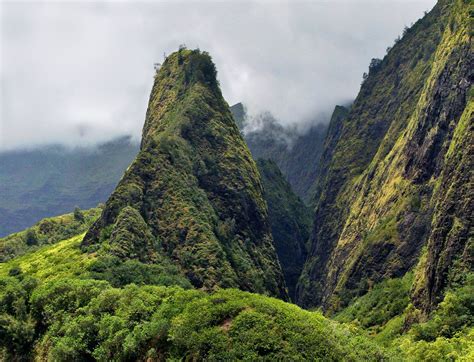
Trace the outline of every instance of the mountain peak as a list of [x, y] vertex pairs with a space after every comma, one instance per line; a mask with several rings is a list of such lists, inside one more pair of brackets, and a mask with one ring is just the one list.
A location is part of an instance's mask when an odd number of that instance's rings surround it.
[[[287, 298], [282, 272], [274, 249], [260, 175], [218, 86], [215, 67], [209, 55], [198, 50], [181, 49], [169, 56], [156, 74], [147, 112], [140, 151], [107, 202], [101, 216], [84, 237], [83, 247], [110, 254], [110, 250], [129, 250], [138, 239], [129, 232], [120, 233], [125, 221], [139, 223], [139, 228], [132, 225], [125, 227], [128, 231], [137, 229], [147, 237], [147, 250], [153, 246], [149, 256], [140, 255], [140, 260], [151, 261], [154, 252], [174, 262], [195, 287], [210, 290], [220, 287], [233, 287]], [[122, 255], [126, 259], [131, 255]]]
[[206, 96], [210, 99], [215, 98], [221, 99], [222, 97], [217, 79], [217, 71], [210, 55], [206, 52], [202, 52], [198, 49], [194, 50], [190, 50], [185, 48], [179, 48], [181, 49], [168, 56], [161, 67], [157, 70], [150, 98], [149, 105], [142, 134], [142, 146], [147, 143], [154, 133], [165, 130], [170, 124], [169, 119], [175, 119], [174, 115], [177, 110], [176, 108], [178, 101], [188, 105], [188, 98], [197, 98], [201, 95]]

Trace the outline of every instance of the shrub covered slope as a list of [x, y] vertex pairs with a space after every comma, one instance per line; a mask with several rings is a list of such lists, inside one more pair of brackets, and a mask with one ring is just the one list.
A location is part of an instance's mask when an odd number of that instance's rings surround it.
[[99, 207], [84, 211], [76, 208], [74, 212], [69, 214], [43, 219], [33, 226], [23, 231], [12, 234], [0, 239], [0, 262], [4, 262], [17, 256], [46, 244], [53, 244], [64, 239], [75, 236], [80, 233], [85, 232], [97, 218], [100, 214], [101, 210]]
[[413, 272], [401, 279], [386, 280], [335, 317], [337, 322], [331, 321], [318, 312], [305, 311], [294, 305], [272, 298], [231, 289], [207, 293], [193, 289], [185, 277], [180, 276], [173, 265], [148, 265], [133, 260], [118, 263], [116, 269], [103, 274], [104, 260], [100, 255], [84, 253], [79, 249], [83, 234], [35, 249], [0, 265], [0, 360], [53, 360], [60, 361], [83, 360], [173, 360], [177, 359], [208, 360], [285, 360], [412, 361], [471, 360], [474, 352], [473, 309], [473, 277], [468, 275], [465, 281], [449, 290], [444, 301], [428, 321], [413, 323], [416, 311], [409, 301], [409, 287], [413, 278]]
[[62, 279], [43, 283], [26, 275], [0, 278], [0, 343], [1, 353], [6, 360], [31, 358], [60, 361], [83, 360], [113, 361], [126, 360], [290, 360], [381, 360], [386, 353], [363, 336], [323, 317], [320, 313], [305, 311], [296, 306], [272, 298], [231, 289], [218, 291], [210, 294], [195, 290], [184, 290], [180, 287], [140, 286], [132, 284], [122, 288], [114, 288], [106, 282], [87, 279]]

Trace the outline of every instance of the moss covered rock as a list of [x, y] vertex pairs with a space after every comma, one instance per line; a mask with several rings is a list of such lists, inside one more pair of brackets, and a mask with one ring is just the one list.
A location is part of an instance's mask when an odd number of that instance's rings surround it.
[[[110, 245], [114, 253], [125, 256], [129, 250], [135, 259], [150, 260], [154, 252], [160, 252], [175, 262], [195, 287], [210, 290], [219, 287], [234, 287], [286, 298], [286, 290], [280, 266], [273, 245], [259, 172], [223, 98], [216, 77], [216, 70], [209, 55], [198, 50], [182, 49], [168, 57], [156, 75], [144, 126], [140, 152], [107, 202], [101, 216], [84, 237], [83, 247]], [[141, 227], [124, 228], [119, 227], [127, 219], [134, 219]], [[127, 206], [133, 208], [133, 216], [120, 217]], [[150, 250], [149, 246], [160, 244], [159, 249]], [[139, 255], [134, 250], [140, 240]], [[113, 243], [119, 237], [123, 242]]]

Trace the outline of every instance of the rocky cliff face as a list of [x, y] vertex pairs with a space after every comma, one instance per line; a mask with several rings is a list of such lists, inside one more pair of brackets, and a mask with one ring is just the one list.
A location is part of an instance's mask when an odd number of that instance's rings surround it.
[[276, 251], [280, 261], [290, 297], [294, 300], [296, 285], [302, 270], [307, 254], [307, 242], [309, 238], [311, 227], [311, 211], [293, 191], [275, 162], [261, 159], [256, 162], [261, 175], [264, 187], [264, 196], [267, 203], [272, 234]]
[[[431, 133], [440, 126], [453, 130], [451, 141], [442, 145], [443, 149], [435, 159], [439, 165], [434, 166], [433, 173], [439, 174], [433, 187], [433, 194], [430, 204], [433, 210], [432, 215], [431, 228], [428, 239], [426, 256], [420, 262], [421, 272], [413, 288], [413, 300], [414, 304], [424, 310], [431, 310], [440, 301], [444, 288], [453, 282], [464, 283], [468, 273], [474, 270], [474, 242], [472, 230], [473, 224], [474, 207], [473, 178], [472, 171], [474, 167], [473, 136], [474, 105], [472, 94], [468, 98], [468, 102], [463, 110], [463, 83], [467, 78], [458, 78], [462, 71], [471, 72], [470, 79], [472, 83], [472, 49], [467, 48], [462, 56], [471, 57], [470, 63], [458, 58], [458, 64], [461, 68], [446, 70], [453, 73], [454, 82], [459, 81], [455, 97], [447, 96], [441, 107], [443, 114], [449, 116], [441, 122], [437, 121], [431, 128]], [[434, 149], [436, 141], [436, 136], [432, 140], [424, 140], [425, 149]], [[440, 92], [452, 91], [454, 83], [450, 82], [439, 89]], [[413, 172], [411, 168], [407, 168], [407, 172]], [[452, 122], [460, 117], [459, 122]], [[462, 68], [469, 66], [471, 70]], [[428, 112], [427, 117], [433, 117]]]
[[435, 305], [448, 281], [448, 272], [456, 263], [467, 269], [472, 268], [472, 240], [468, 239], [472, 224], [472, 191], [470, 191], [472, 160], [472, 80], [473, 61], [468, 7], [464, 1], [440, 1], [431, 12], [409, 29], [381, 61], [372, 62], [369, 73], [347, 118], [331, 122], [320, 167], [321, 172], [315, 187], [315, 214], [310, 253], [298, 286], [298, 302], [305, 306], [321, 305], [327, 310], [336, 310], [348, 303], [353, 297], [364, 293], [375, 283], [385, 278], [401, 276], [417, 264], [423, 247], [427, 244], [427, 251], [413, 290], [413, 301], [427, 311]]
[[83, 240], [83, 248], [89, 250], [97, 249], [125, 259], [140, 257], [143, 262], [153, 263], [155, 253], [164, 255], [176, 264], [195, 287], [210, 290], [219, 287], [232, 287], [287, 298], [282, 272], [273, 245], [260, 177], [257, 168], [222, 96], [216, 78], [216, 70], [208, 54], [195, 50], [182, 49], [168, 57], [156, 75], [146, 116], [140, 151], [107, 202], [101, 216], [88, 232]]

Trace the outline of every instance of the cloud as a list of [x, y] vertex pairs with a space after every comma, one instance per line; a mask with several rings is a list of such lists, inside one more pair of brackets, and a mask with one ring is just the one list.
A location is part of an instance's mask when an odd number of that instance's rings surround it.
[[361, 77], [372, 57], [382, 57], [386, 49], [405, 26], [415, 21], [434, 5], [435, 0], [405, 1], [346, 1], [293, 2], [274, 1], [165, 2], [0, 2], [0, 33], [0, 150], [54, 143], [59, 143], [73, 146], [93, 144], [128, 133], [139, 139], [153, 79], [153, 63], [162, 61], [164, 53], [170, 53], [183, 43], [192, 48], [197, 47], [209, 51], [215, 61], [224, 95], [230, 104], [242, 101], [254, 112], [269, 110], [285, 124], [300, 124], [331, 110], [335, 104], [354, 99], [359, 88]]

